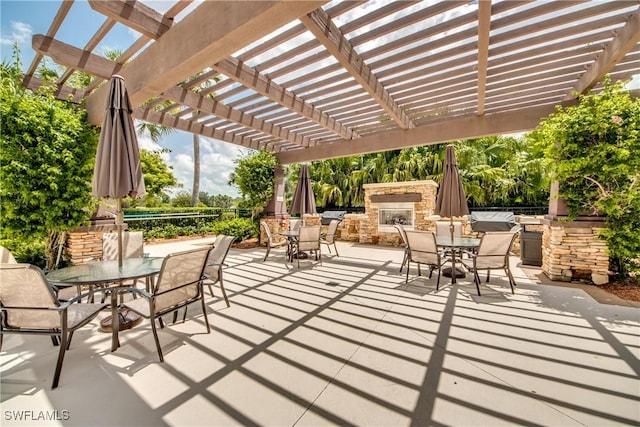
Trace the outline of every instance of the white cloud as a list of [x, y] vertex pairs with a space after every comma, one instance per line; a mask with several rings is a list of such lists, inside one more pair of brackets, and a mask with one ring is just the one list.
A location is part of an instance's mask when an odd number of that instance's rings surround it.
[[0, 39], [0, 44], [6, 44], [11, 45], [15, 42], [18, 42], [20, 44], [30, 43], [33, 32], [32, 27], [26, 23], [15, 21], [11, 21], [12, 35], [7, 35], [3, 34]]

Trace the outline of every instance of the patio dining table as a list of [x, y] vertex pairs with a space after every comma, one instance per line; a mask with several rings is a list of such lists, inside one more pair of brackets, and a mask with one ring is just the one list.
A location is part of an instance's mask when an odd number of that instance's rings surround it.
[[436, 236], [436, 244], [439, 248], [450, 249], [452, 266], [451, 267], [451, 277], [452, 283], [456, 283], [457, 276], [456, 271], [456, 254], [460, 249], [465, 250], [473, 250], [479, 247], [481, 239], [477, 238], [460, 237], [443, 236]]
[[[147, 288], [152, 283], [153, 277], [159, 273], [164, 259], [163, 257], [144, 257], [140, 258], [124, 258], [120, 267], [117, 260], [103, 261], [74, 265], [51, 271], [46, 276], [48, 280], [58, 286], [77, 286], [79, 296], [83, 285], [91, 288], [97, 285], [104, 285], [110, 283], [117, 283], [120, 287], [124, 281], [140, 279], [147, 279]], [[127, 329], [138, 323], [141, 317], [130, 311], [125, 321], [121, 320], [117, 323], [121, 330]], [[111, 328], [112, 320], [110, 316], [100, 321], [103, 329]], [[116, 292], [111, 292], [111, 306], [117, 305]], [[114, 341], [116, 336], [116, 331], [112, 331]]]
[[283, 230], [278, 233], [281, 236], [286, 237], [288, 241], [287, 252], [287, 258], [289, 262], [293, 262], [294, 255], [293, 250], [296, 241], [300, 236], [299, 230]]

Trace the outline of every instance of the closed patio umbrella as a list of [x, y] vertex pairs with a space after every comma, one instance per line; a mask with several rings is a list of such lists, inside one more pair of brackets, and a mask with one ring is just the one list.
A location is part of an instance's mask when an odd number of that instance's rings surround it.
[[140, 160], [140, 155], [136, 133], [131, 114], [132, 110], [124, 79], [118, 75], [113, 75], [109, 83], [109, 91], [107, 96], [105, 116], [101, 130], [97, 152], [92, 187], [95, 198], [115, 198], [117, 202], [117, 218], [116, 222], [118, 231], [118, 260], [120, 267], [122, 264], [122, 233], [123, 217], [121, 205], [121, 199], [128, 196], [135, 198], [145, 194], [145, 190]]
[[[469, 215], [465, 192], [460, 177], [455, 155], [455, 149], [453, 145], [448, 145], [446, 148], [442, 177], [436, 200], [436, 204], [435, 213], [441, 216], [450, 218], [450, 224], [449, 228], [452, 243], [454, 236], [453, 216]], [[456, 269], [454, 277], [464, 277], [464, 272], [460, 270]], [[454, 274], [454, 271], [443, 271], [445, 275]]]
[[451, 236], [453, 239], [453, 216], [463, 216], [469, 214], [465, 193], [460, 177], [455, 155], [455, 149], [453, 145], [448, 145], [446, 148], [442, 177], [436, 200], [436, 204], [435, 213], [441, 216], [450, 218], [451, 223], [450, 226]]
[[293, 195], [290, 211], [291, 215], [298, 214], [302, 217], [306, 214], [316, 214], [315, 198], [309, 175], [308, 164], [302, 164], [300, 171], [299, 177], [294, 194]]

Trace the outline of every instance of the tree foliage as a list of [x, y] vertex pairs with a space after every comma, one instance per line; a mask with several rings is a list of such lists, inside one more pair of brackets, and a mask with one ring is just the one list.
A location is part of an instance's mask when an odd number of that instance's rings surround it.
[[[525, 206], [544, 205], [548, 203], [550, 181], [548, 172], [550, 163], [544, 156], [545, 143], [534, 140], [500, 136], [496, 136], [452, 143], [456, 148], [456, 155], [464, 187], [470, 206]], [[369, 183], [396, 182], [416, 180], [433, 180], [440, 183], [442, 173], [446, 144], [421, 146], [379, 153], [333, 159], [311, 163], [310, 173], [317, 204], [324, 207], [362, 206], [364, 202], [363, 185]], [[296, 184], [299, 169], [298, 164], [287, 167], [287, 183]], [[294, 185], [289, 185], [287, 190], [290, 197], [293, 191]]]
[[140, 150], [140, 156], [141, 166], [143, 173], [145, 188], [147, 193], [145, 197], [145, 205], [150, 206], [151, 199], [161, 198], [165, 195], [164, 190], [170, 187], [174, 187], [178, 185], [178, 181], [172, 171], [172, 167], [166, 164], [162, 158], [162, 150], [156, 151]]
[[230, 176], [229, 184], [236, 186], [240, 191], [243, 198], [243, 208], [252, 210], [254, 217], [262, 211], [273, 195], [275, 178], [274, 171], [277, 161], [274, 155], [263, 151], [255, 151], [249, 153], [234, 160], [237, 166]]
[[34, 93], [22, 87], [19, 61], [17, 51], [12, 64], [3, 64], [0, 94], [1, 145], [0, 156], [2, 179], [0, 190], [0, 204], [2, 212], [2, 233], [5, 238], [33, 240], [48, 237], [48, 267], [52, 267], [54, 244], [58, 238], [58, 233], [73, 229], [85, 223], [93, 212], [96, 203], [91, 194], [91, 182], [98, 135], [98, 131], [85, 120], [85, 112], [73, 105], [55, 99], [51, 93]]
[[534, 133], [535, 138], [552, 142], [549, 153], [553, 161], [553, 176], [560, 184], [559, 196], [567, 201], [570, 218], [574, 219], [582, 214], [604, 214], [607, 227], [601, 235], [607, 242], [610, 255], [617, 261], [623, 272], [627, 269], [637, 267], [636, 262], [640, 255], [640, 167], [640, 101], [624, 90], [621, 83], [611, 84], [607, 78], [602, 92], [580, 96], [578, 105], [559, 109], [542, 122]]

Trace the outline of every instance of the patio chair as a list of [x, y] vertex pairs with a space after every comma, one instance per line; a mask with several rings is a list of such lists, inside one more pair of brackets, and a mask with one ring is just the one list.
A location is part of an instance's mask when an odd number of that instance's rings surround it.
[[13, 264], [18, 263], [17, 262], [11, 252], [6, 248], [2, 246], [0, 246], [0, 263], [11, 263]]
[[206, 262], [205, 271], [204, 269], [205, 282], [208, 286], [212, 297], [214, 296], [212, 285], [218, 282], [227, 307], [230, 306], [224, 286], [223, 279], [222, 270], [224, 263], [235, 237], [229, 236], [221, 235], [217, 237], [215, 246], [210, 251]]
[[[451, 222], [449, 221], [436, 221], [436, 236], [442, 236], [451, 237], [451, 228], [450, 230]], [[463, 238], [462, 227], [462, 222], [458, 221], [453, 221], [453, 238]], [[444, 253], [448, 256], [451, 252], [451, 249], [446, 249]], [[458, 250], [458, 257], [462, 259], [462, 250]]]
[[402, 272], [403, 268], [404, 268], [408, 261], [409, 255], [409, 247], [407, 241], [406, 233], [404, 227], [401, 225], [394, 225], [394, 226], [397, 230], [400, 236], [401, 240], [401, 244], [404, 250], [403, 258], [401, 266], [399, 272]]
[[50, 335], [55, 345], [59, 342], [59, 352], [52, 383], [52, 390], [58, 386], [65, 352], [69, 349], [74, 332], [92, 321], [107, 304], [76, 304], [87, 295], [81, 295], [63, 303], [59, 301], [51, 284], [47, 281], [42, 270], [35, 266], [29, 264], [3, 263], [0, 267], [0, 308], [1, 312], [0, 329], [0, 350], [4, 334], [27, 334]]
[[287, 254], [289, 251], [289, 244], [288, 240], [285, 240], [276, 242], [273, 238], [270, 230], [268, 224], [264, 222], [260, 222], [260, 225], [265, 234], [267, 238], [266, 246], [267, 250], [263, 261], [266, 261], [271, 249], [274, 248], [280, 248], [286, 246], [287, 248]]
[[474, 279], [479, 297], [481, 295], [479, 286], [480, 282], [478, 270], [487, 270], [486, 282], [490, 281], [490, 271], [496, 269], [503, 269], [507, 273], [512, 294], [514, 294], [514, 287], [516, 284], [511, 271], [509, 263], [509, 258], [512, 246], [518, 232], [504, 231], [506, 232], [486, 232], [481, 238], [479, 248], [474, 252], [468, 252], [470, 258], [461, 260], [465, 266], [474, 274]]
[[297, 231], [301, 228], [300, 227], [304, 225], [304, 220], [301, 218], [293, 218], [289, 220], [289, 229], [293, 231]]
[[[207, 257], [211, 249], [206, 248], [174, 253], [167, 256], [164, 260], [156, 282], [151, 293], [135, 287], [120, 288], [115, 292], [133, 292], [142, 297], [120, 304], [121, 308], [131, 310], [145, 318], [150, 319], [155, 342], [160, 362], [164, 361], [156, 327], [156, 319], [163, 328], [162, 316], [169, 313], [174, 313], [174, 321], [178, 310], [191, 304], [200, 301], [207, 333], [211, 333], [206, 311], [203, 288], [204, 269]], [[117, 319], [118, 307], [112, 305], [113, 323], [113, 333], [117, 334]], [[113, 341], [118, 343], [118, 338]]]
[[[321, 225], [315, 225], [313, 226], [304, 226], [300, 227], [300, 233], [298, 238], [294, 243], [294, 253], [299, 254], [306, 251], [313, 252], [315, 256], [316, 261], [321, 260], [321, 245], [320, 243]], [[300, 255], [297, 258], [298, 268], [300, 265]]]
[[[143, 232], [124, 232], [122, 246], [123, 254], [123, 258], [140, 258], [144, 256], [144, 247]], [[118, 260], [118, 233], [103, 233], [103, 260]], [[150, 284], [150, 280], [148, 277], [145, 281], [145, 287], [149, 292]], [[137, 281], [133, 281], [131, 286], [136, 286]], [[123, 284], [116, 284], [120, 286]]]
[[410, 263], [414, 262], [418, 264], [418, 275], [421, 276], [421, 264], [426, 264], [429, 268], [429, 280], [432, 276], [433, 270], [438, 269], [438, 274], [436, 286], [436, 290], [439, 290], [439, 284], [441, 273], [441, 267], [446, 260], [443, 260], [443, 254], [437, 247], [435, 234], [430, 232], [405, 230], [408, 248], [407, 269], [406, 278], [405, 282], [408, 282]]
[[[436, 236], [450, 236], [451, 234], [450, 228], [451, 222], [449, 221], [436, 221]], [[462, 238], [462, 223], [459, 221], [454, 221], [453, 224], [454, 228], [453, 233], [453, 237], [458, 238]]]
[[[126, 232], [122, 233], [123, 239], [122, 243], [123, 251], [123, 258], [139, 258], [144, 256], [143, 237], [143, 232]], [[102, 260], [114, 260], [118, 259], [118, 233], [103, 233], [103, 253]]]
[[338, 257], [339, 255], [337, 248], [335, 239], [337, 228], [340, 222], [339, 220], [331, 220], [328, 227], [327, 231], [321, 239], [321, 243], [327, 245], [330, 254], [331, 252], [331, 246], [332, 244]]

